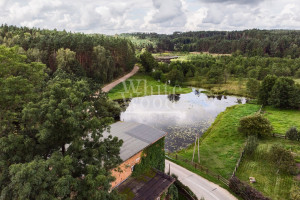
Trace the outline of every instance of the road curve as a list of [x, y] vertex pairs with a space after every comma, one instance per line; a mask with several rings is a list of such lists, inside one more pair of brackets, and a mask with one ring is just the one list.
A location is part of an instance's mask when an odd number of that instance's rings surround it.
[[219, 186], [188, 170], [168, 160], [165, 160], [165, 172], [168, 173], [169, 171], [169, 164], [171, 173], [177, 175], [179, 180], [184, 184], [188, 186], [195, 194], [198, 198], [199, 200], [202, 196], [203, 197], [207, 200], [237, 200], [237, 198], [235, 197], [226, 190], [223, 188]]
[[135, 65], [132, 71], [124, 76], [116, 80], [111, 83], [110, 83], [102, 88], [103, 93], [104, 92], [108, 92], [117, 85], [122, 82], [126, 80], [135, 74], [139, 69], [140, 68], [136, 65]]

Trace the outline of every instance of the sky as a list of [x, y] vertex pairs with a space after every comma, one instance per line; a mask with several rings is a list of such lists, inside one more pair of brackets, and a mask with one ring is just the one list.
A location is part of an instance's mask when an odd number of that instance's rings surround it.
[[150, 32], [165, 33], [169, 34], [178, 31], [223, 30], [240, 30], [257, 28], [260, 29], [300, 29], [300, 7], [299, 0], [0, 0], [0, 24], [32, 27], [63, 30], [75, 32], [94, 33], [99, 33], [112, 35], [117, 33], [136, 32]]

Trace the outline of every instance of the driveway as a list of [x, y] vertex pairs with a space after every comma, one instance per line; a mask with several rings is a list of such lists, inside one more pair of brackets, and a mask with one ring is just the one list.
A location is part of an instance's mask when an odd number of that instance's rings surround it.
[[122, 82], [125, 81], [136, 73], [137, 73], [137, 72], [139, 69], [140, 68], [136, 65], [135, 65], [132, 71], [124, 76], [116, 80], [111, 83], [110, 83], [104, 87], [102, 89], [103, 92], [108, 92], [117, 85]]
[[203, 197], [207, 200], [237, 200], [237, 198], [235, 197], [226, 190], [223, 188], [219, 186], [188, 170], [168, 160], [165, 160], [165, 172], [168, 173], [169, 171], [169, 164], [170, 166], [170, 172], [178, 176], [178, 178], [182, 183], [190, 188], [195, 194], [200, 200], [202, 196]]

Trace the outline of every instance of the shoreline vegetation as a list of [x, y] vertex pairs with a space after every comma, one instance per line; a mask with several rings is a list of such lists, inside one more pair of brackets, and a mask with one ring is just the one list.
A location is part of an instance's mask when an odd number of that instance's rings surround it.
[[152, 77], [148, 75], [142, 73], [138, 73], [125, 81], [119, 84], [108, 93], [108, 97], [112, 100], [126, 99], [129, 98], [146, 96], [153, 95], [160, 95], [179, 94], [183, 94], [192, 92], [192, 89], [187, 87], [181, 87], [171, 86], [161, 82], [157, 81]]

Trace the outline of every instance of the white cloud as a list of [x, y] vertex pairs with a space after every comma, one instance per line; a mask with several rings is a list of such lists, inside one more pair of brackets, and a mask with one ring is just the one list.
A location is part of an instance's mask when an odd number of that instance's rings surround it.
[[53, 0], [49, 1], [41, 0], [0, 0], [0, 23], [5, 23], [11, 25], [35, 27], [44, 28], [85, 32], [90, 33], [96, 32], [100, 33], [111, 34], [125, 32], [150, 32], [171, 33], [175, 31], [220, 30], [236, 30], [256, 28], [265, 29], [299, 29], [300, 25], [300, 6], [297, 0], [265, 0], [261, 1], [255, 0], [195, 0], [129, 0], [125, 1], [117, 0], [87, 0], [83, 1], [77, 0]]

